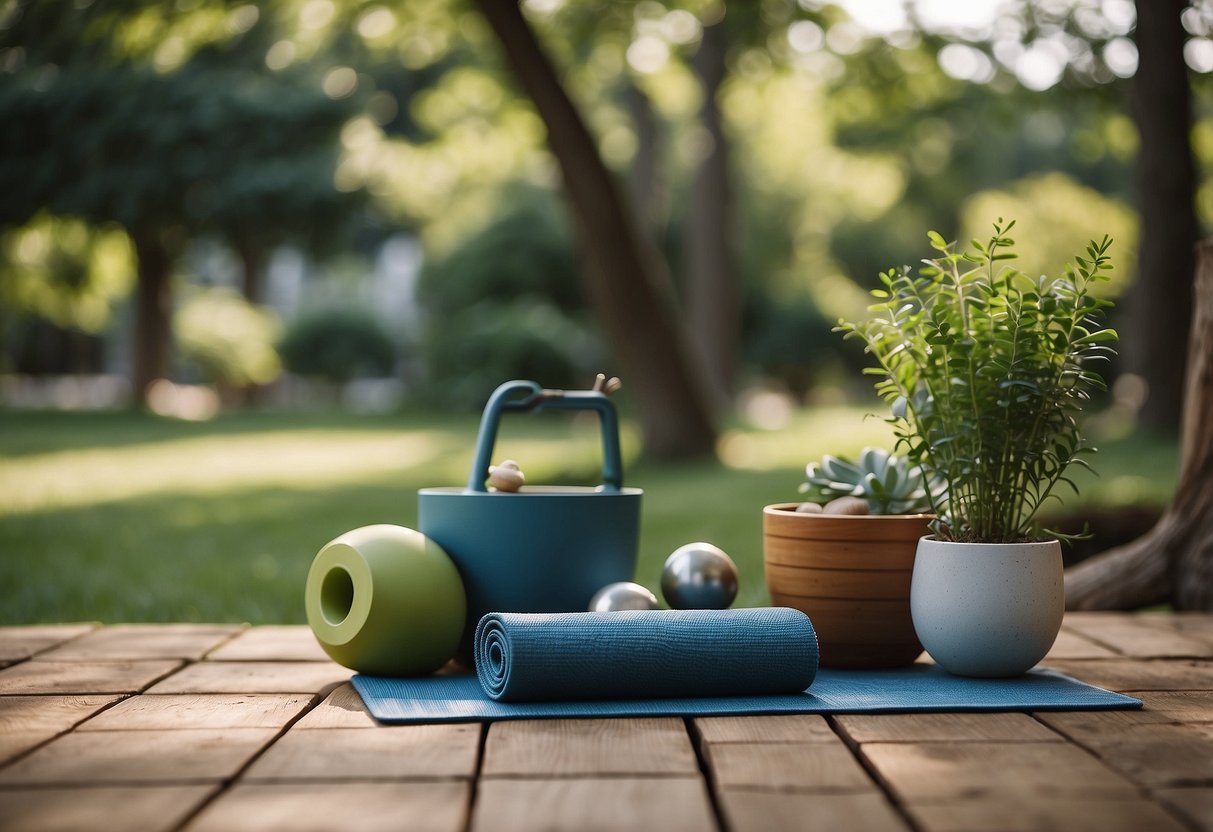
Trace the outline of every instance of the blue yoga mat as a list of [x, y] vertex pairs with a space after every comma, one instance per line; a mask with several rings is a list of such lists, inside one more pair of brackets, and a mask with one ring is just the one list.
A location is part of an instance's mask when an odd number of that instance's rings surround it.
[[907, 668], [876, 671], [820, 669], [808, 690], [800, 693], [773, 695], [501, 703], [488, 697], [474, 674], [398, 679], [354, 675], [352, 682], [373, 717], [384, 723], [414, 723], [490, 721], [516, 719], [665, 716], [720, 716], [724, 715], [1032, 711], [1133, 709], [1142, 707], [1142, 701], [1089, 685], [1053, 670], [1038, 669], [1012, 679], [973, 679], [953, 676], [933, 665], [917, 664]]
[[798, 693], [811, 685], [818, 666], [818, 641], [808, 617], [798, 610], [777, 607], [728, 610], [658, 610], [538, 614], [490, 613], [481, 618], [474, 636], [474, 655], [477, 674], [485, 693], [493, 700], [508, 702], [632, 699], [657, 699]]

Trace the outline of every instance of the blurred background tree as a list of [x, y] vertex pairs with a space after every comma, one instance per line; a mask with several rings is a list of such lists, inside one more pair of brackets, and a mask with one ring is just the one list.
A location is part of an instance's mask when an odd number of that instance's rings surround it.
[[13, 70], [0, 93], [0, 188], [10, 196], [0, 209], [0, 222], [19, 226], [43, 211], [123, 228], [132, 242], [137, 268], [131, 386], [142, 397], [153, 380], [169, 375], [173, 271], [191, 241], [207, 233], [223, 236], [242, 257], [246, 297], [259, 300], [262, 264], [271, 246], [290, 238], [318, 248], [354, 219], [357, 202], [332, 186], [340, 129], [352, 112], [351, 104], [332, 94], [332, 72], [318, 85], [314, 69], [272, 72], [263, 61], [272, 23], [252, 5], [150, 3], [134, 0], [118, 3], [43, 2], [10, 4], [0, 46]]
[[[1209, 111], [1213, 16], [1207, 3], [1081, 0], [950, 3], [939, 0], [775, 0], [727, 6], [716, 0], [470, 2], [466, 0], [280, 0], [256, 5], [225, 0], [77, 2], [11, 0], [0, 14], [0, 225], [6, 227], [0, 333], [10, 370], [98, 369], [108, 333], [133, 330], [130, 371], [136, 395], [165, 375], [258, 383], [271, 371], [201, 370], [205, 333], [237, 310], [173, 288], [227, 285], [284, 320], [288, 371], [318, 372], [307, 351], [394, 349], [393, 358], [359, 366], [403, 378], [419, 403], [476, 409], [497, 380], [533, 373], [545, 384], [579, 386], [617, 362], [651, 453], [667, 456], [708, 454], [739, 390], [759, 383], [817, 401], [832, 395], [842, 368], [861, 361], [828, 332], [833, 318], [857, 313], [877, 271], [918, 258], [928, 227], [952, 237], [981, 234], [997, 215], [1017, 215], [1031, 270], [1058, 268], [1057, 258], [1107, 230], [1117, 238], [1118, 279], [1109, 291], [1137, 293], [1118, 313], [1128, 323], [1123, 365], [1150, 384], [1131, 386], [1143, 426], [1166, 432], [1176, 428], [1194, 238], [1213, 218], [1213, 116]], [[271, 293], [273, 264], [291, 251], [302, 254], [303, 298]], [[364, 327], [337, 320], [338, 348], [304, 314], [324, 307], [370, 310]], [[191, 327], [176, 365], [168, 353], [175, 306]], [[196, 254], [217, 240], [231, 265], [225, 278]], [[248, 345], [219, 351], [261, 355], [266, 328], [242, 327]], [[371, 277], [384, 270], [399, 278], [380, 287]], [[46, 361], [54, 332], [62, 360]]]

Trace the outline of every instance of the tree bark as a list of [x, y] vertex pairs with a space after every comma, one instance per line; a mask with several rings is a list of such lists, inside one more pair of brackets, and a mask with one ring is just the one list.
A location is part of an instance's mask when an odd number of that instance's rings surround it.
[[637, 139], [637, 147], [628, 178], [635, 213], [643, 226], [642, 230], [650, 235], [655, 244], [660, 244], [663, 229], [664, 189], [659, 182], [660, 133], [657, 116], [647, 95], [634, 84], [628, 84], [624, 93], [626, 105]]
[[241, 288], [244, 298], [251, 304], [259, 304], [263, 302], [265, 279], [268, 260], [266, 249], [249, 240], [240, 240], [235, 245], [236, 251], [241, 263]]
[[602, 160], [592, 136], [560, 82], [554, 67], [525, 21], [517, 0], [476, 0], [497, 36], [514, 73], [547, 127], [548, 144], [561, 169], [565, 194], [584, 259], [584, 279], [589, 301], [620, 364], [621, 374], [637, 401], [646, 454], [660, 458], [698, 457], [714, 452], [715, 429], [699, 374], [675, 309], [675, 299], [655, 244], [641, 231], [618, 186]]
[[1141, 226], [1137, 283], [1131, 294], [1131, 317], [1125, 353], [1131, 370], [1148, 382], [1148, 395], [1139, 416], [1140, 426], [1153, 432], [1174, 433], [1179, 429], [1184, 380], [1184, 355], [1190, 321], [1188, 304], [1194, 266], [1193, 251], [1199, 236], [1195, 207], [1195, 173], [1191, 145], [1191, 109], [1188, 70], [1183, 57], [1184, 35], [1180, 16], [1189, 0], [1137, 0], [1136, 42], [1140, 61], [1132, 89], [1132, 109], [1140, 136], [1135, 179]]
[[702, 86], [703, 102], [700, 112], [700, 123], [708, 140], [708, 150], [698, 166], [692, 185], [684, 230], [684, 293], [690, 332], [704, 366], [714, 405], [719, 413], [726, 409], [735, 390], [741, 339], [741, 293], [737, 266], [733, 192], [729, 174], [729, 144], [724, 131], [718, 96], [725, 73], [726, 44], [721, 21], [704, 28], [701, 44], [692, 62], [692, 67]]
[[160, 239], [157, 230], [147, 230], [132, 234], [137, 263], [136, 308], [132, 376], [132, 392], [137, 403], [146, 407], [149, 386], [155, 381], [167, 376], [171, 338], [171, 278], [172, 257]]
[[1181, 465], [1176, 495], [1155, 528], [1141, 538], [1076, 565], [1066, 573], [1066, 602], [1069, 609], [1128, 609], [1168, 602], [1180, 609], [1213, 610], [1213, 240], [1200, 244], [1194, 291], [1195, 297], [1182, 416]]

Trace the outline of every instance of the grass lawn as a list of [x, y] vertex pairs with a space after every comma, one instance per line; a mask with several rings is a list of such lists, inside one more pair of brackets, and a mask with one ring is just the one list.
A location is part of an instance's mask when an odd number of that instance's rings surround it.
[[[477, 426], [476, 417], [445, 417], [238, 413], [200, 424], [127, 413], [40, 413], [0, 411], [0, 624], [64, 621], [194, 621], [272, 623], [303, 622], [303, 583], [312, 558], [324, 543], [347, 530], [376, 522], [416, 526], [416, 488], [465, 483]], [[638, 580], [656, 591], [663, 560], [679, 545], [700, 539], [716, 543], [732, 555], [741, 570], [740, 606], [768, 604], [762, 569], [761, 506], [796, 499], [804, 464], [826, 452], [850, 452], [887, 441], [887, 427], [860, 409], [835, 408], [800, 412], [780, 431], [734, 430], [722, 437], [720, 461], [657, 467], [637, 458], [635, 434], [625, 428], [626, 482], [645, 489]], [[594, 484], [600, 458], [596, 422], [537, 414], [506, 419], [494, 459], [517, 458], [532, 482]], [[1067, 507], [1165, 504], [1175, 480], [1175, 443], [1130, 439], [1101, 442], [1100, 479], [1079, 476], [1082, 498], [1068, 500]]]

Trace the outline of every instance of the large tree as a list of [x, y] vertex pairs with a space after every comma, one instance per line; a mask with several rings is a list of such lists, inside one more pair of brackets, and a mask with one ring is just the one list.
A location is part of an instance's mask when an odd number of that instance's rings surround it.
[[734, 394], [741, 358], [741, 323], [742, 291], [737, 248], [739, 230], [735, 216], [735, 200], [730, 161], [730, 147], [719, 99], [727, 71], [726, 60], [729, 43], [724, 19], [704, 27], [702, 38], [691, 64], [703, 91], [699, 122], [708, 146], [693, 175], [683, 230], [683, 293], [692, 339], [698, 349], [717, 409], [723, 411]]
[[[327, 237], [354, 213], [354, 201], [333, 189], [332, 180], [339, 149], [336, 135], [351, 112], [350, 102], [334, 100], [322, 93], [313, 70], [270, 73], [263, 63], [266, 19], [242, 30], [220, 26], [214, 40], [196, 44], [172, 66], [166, 66], [156, 45], [132, 43], [138, 18], [160, 7], [144, 0], [86, 6], [55, 0], [19, 5], [0, 35], [0, 48], [18, 49], [22, 64], [0, 89], [0, 190], [12, 196], [0, 204], [0, 225], [20, 225], [42, 211], [123, 227], [131, 238], [137, 261], [132, 388], [142, 398], [150, 382], [168, 374], [173, 267], [190, 240], [203, 233], [223, 237], [254, 267], [268, 247], [291, 236], [309, 242]], [[226, 5], [215, 2], [191, 13], [225, 17]], [[181, 35], [162, 19], [164, 43]], [[246, 281], [250, 293], [257, 293], [255, 274]], [[172, 11], [170, 21], [192, 12]]]
[[1180, 609], [1213, 610], [1213, 241], [1200, 245], [1186, 376], [1182, 429], [1180, 470], [1175, 497], [1155, 527], [1143, 537], [1092, 558], [1066, 572], [1066, 605], [1071, 609], [1133, 609], [1167, 602]]
[[1152, 431], [1174, 433], [1179, 427], [1182, 404], [1195, 246], [1199, 236], [1195, 205], [1196, 179], [1190, 138], [1192, 127], [1189, 74], [1183, 55], [1186, 36], [1180, 19], [1187, 0], [1137, 0], [1136, 43], [1140, 60], [1132, 89], [1132, 110], [1140, 138], [1135, 177], [1141, 232], [1137, 284], [1132, 292], [1131, 326], [1126, 353], [1128, 366], [1148, 383], [1148, 394], [1140, 414], [1140, 425]]
[[715, 430], [703, 378], [692, 353], [663, 262], [649, 234], [643, 232], [616, 179], [603, 162], [590, 131], [560, 82], [559, 75], [514, 1], [478, 0], [478, 5], [495, 32], [515, 75], [546, 125], [549, 146], [561, 169], [563, 189], [569, 204], [584, 263], [583, 274], [587, 297], [619, 361], [620, 370], [637, 398], [646, 452], [657, 459], [706, 455], [714, 452]]

